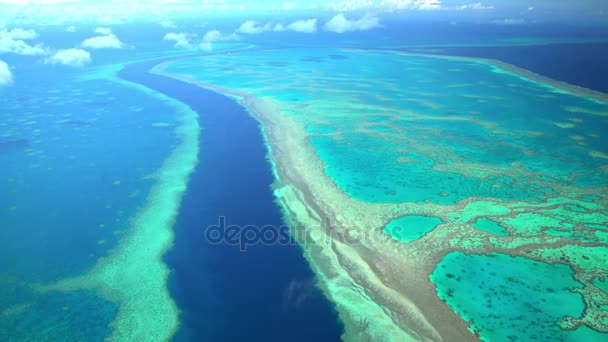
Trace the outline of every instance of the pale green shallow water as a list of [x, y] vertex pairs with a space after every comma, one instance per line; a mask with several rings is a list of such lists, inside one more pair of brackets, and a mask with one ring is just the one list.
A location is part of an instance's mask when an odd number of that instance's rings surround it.
[[476, 221], [476, 222], [472, 224], [472, 226], [478, 229], [492, 233], [498, 235], [506, 236], [508, 235], [505, 231], [503, 227], [502, 227], [494, 221], [490, 220], [486, 218], [481, 218]]
[[443, 222], [440, 218], [436, 217], [422, 216], [406, 216], [391, 221], [386, 225], [384, 232], [391, 235], [397, 241], [409, 242], [418, 239], [430, 231]]
[[551, 340], [562, 340], [569, 334], [560, 329], [555, 323], [565, 316], [580, 317], [585, 307], [581, 295], [572, 291], [583, 286], [573, 278], [574, 272], [570, 267], [558, 264], [552, 265], [519, 257], [498, 254], [489, 256], [481, 255], [466, 255], [455, 251], [444, 258], [430, 278], [438, 285], [440, 297], [466, 320], [475, 323], [471, 329], [481, 331], [483, 338], [493, 341], [512, 340], [520, 340], [523, 334], [530, 341], [543, 341], [550, 337]]

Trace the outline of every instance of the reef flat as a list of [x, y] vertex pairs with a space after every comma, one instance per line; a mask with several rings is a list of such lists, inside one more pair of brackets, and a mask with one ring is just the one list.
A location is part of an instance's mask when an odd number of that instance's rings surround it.
[[146, 93], [172, 107], [178, 119], [175, 131], [178, 142], [161, 166], [152, 177], [155, 183], [136, 216], [131, 219], [131, 227], [118, 245], [106, 256], [99, 259], [92, 269], [82, 275], [61, 280], [51, 285], [32, 285], [37, 291], [70, 293], [83, 290], [94, 290], [96, 294], [113, 303], [118, 304], [118, 310], [114, 319], [110, 325], [111, 335], [106, 339], [111, 341], [156, 340], [169, 340], [178, 328], [178, 310], [169, 292], [167, 282], [169, 271], [162, 258], [166, 250], [171, 247], [173, 239], [173, 226], [183, 194], [186, 189], [189, 176], [197, 164], [199, 127], [197, 114], [186, 105], [136, 83], [118, 78], [115, 74], [124, 67], [116, 66], [102, 70], [88, 77], [98, 77], [111, 80]]
[[337, 307], [345, 328], [345, 340], [480, 340], [597, 339], [608, 333], [608, 295], [604, 281], [608, 271], [608, 188], [606, 136], [608, 106], [603, 95], [548, 81], [494, 61], [377, 51], [321, 50], [253, 51], [179, 60], [158, 65], [151, 72], [196, 84], [236, 98], [260, 121], [277, 180], [275, 194], [318, 277], [320, 286]]

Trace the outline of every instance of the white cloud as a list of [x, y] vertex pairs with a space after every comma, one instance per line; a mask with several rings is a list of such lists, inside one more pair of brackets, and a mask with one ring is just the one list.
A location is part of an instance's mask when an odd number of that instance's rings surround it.
[[45, 49], [42, 44], [38, 44], [34, 46], [28, 44], [22, 40], [12, 40], [0, 37], [0, 53], [14, 53], [14, 54], [31, 56], [38, 55], [43, 55], [47, 53]]
[[329, 7], [337, 11], [355, 11], [360, 10], [369, 9], [375, 6], [374, 2], [370, 0], [350, 0], [344, 1], [329, 4]]
[[352, 31], [363, 31], [373, 29], [381, 26], [378, 17], [371, 15], [367, 14], [360, 18], [356, 20], [350, 20], [341, 13], [336, 15], [328, 21], [327, 21], [323, 27], [324, 30], [337, 33], [342, 33]]
[[302, 33], [313, 33], [317, 31], [317, 19], [309, 19], [305, 20], [298, 20], [293, 22], [286, 26], [286, 29], [289, 30]]
[[168, 19], [164, 19], [166, 20], [163, 20], [158, 24], [164, 28], [175, 28], [177, 27], [175, 23], [172, 21]]
[[441, 8], [441, 0], [416, 0], [413, 5], [414, 9], [427, 10], [436, 10]]
[[227, 35], [222, 34], [219, 30], [211, 30], [204, 34], [201, 44], [198, 44], [200, 48], [206, 51], [213, 51], [213, 42], [235, 40], [239, 38], [238, 34], [234, 33]]
[[475, 10], [479, 10], [494, 9], [494, 6], [488, 5], [484, 5], [483, 3], [479, 2], [475, 3], [470, 3], [462, 5], [457, 9], [463, 10], [467, 10], [470, 9]]
[[74, 25], [72, 25], [65, 28], [66, 33], [67, 32], [72, 32], [70, 33], [76, 32], [77, 29], [76, 28]]
[[5, 86], [11, 85], [13, 82], [13, 76], [8, 64], [1, 60], [0, 61], [0, 87]]
[[278, 23], [274, 24], [269, 22], [262, 24], [252, 20], [248, 20], [242, 23], [235, 31], [234, 36], [238, 33], [249, 35], [259, 34], [272, 31], [277, 32], [292, 31], [302, 33], [313, 33], [317, 31], [317, 26], [318, 20], [314, 18], [310, 19], [303, 19], [294, 21], [288, 24]]
[[95, 33], [103, 35], [107, 35], [112, 33], [111, 29], [110, 28], [102, 27], [97, 27], [94, 31]]
[[384, 0], [380, 1], [364, 0], [347, 0], [338, 2], [330, 3], [329, 7], [334, 10], [341, 12], [353, 11], [372, 10], [372, 9], [391, 12], [405, 10], [434, 10], [443, 8], [441, 0]]
[[209, 42], [226, 41], [238, 39], [238, 35], [235, 33], [233, 33], [229, 35], [223, 35], [220, 31], [216, 30], [209, 30], [203, 37], [203, 41], [205, 42]]
[[272, 31], [277, 32], [292, 31], [302, 33], [313, 33], [317, 31], [317, 25], [318, 19], [305, 19], [303, 20], [297, 20], [289, 24], [285, 25], [281, 23], [278, 23], [272, 26]]
[[168, 41], [173, 41], [175, 42], [174, 47], [179, 48], [189, 48], [191, 47], [190, 40], [196, 36], [194, 35], [183, 32], [171, 32], [164, 35], [163, 40]]
[[0, 30], [0, 53], [12, 53], [22, 55], [27, 55], [31, 56], [36, 55], [43, 55], [47, 53], [46, 50], [42, 44], [31, 45], [25, 41], [28, 40], [32, 40], [37, 38], [37, 33], [33, 30], [27, 30], [17, 28], [9, 30], [4, 29]]
[[262, 26], [263, 25], [258, 25], [255, 21], [251, 20], [246, 20], [248, 21], [243, 22], [237, 30], [237, 32], [245, 34], [258, 34], [269, 31], [272, 29], [272, 24], [268, 23]]
[[59, 50], [44, 60], [46, 64], [61, 64], [69, 66], [77, 67], [81, 67], [91, 62], [91, 58], [90, 53], [84, 50], [75, 48], [71, 48], [69, 49]]
[[27, 29], [29, 30], [18, 28], [13, 28], [15, 29], [7, 30], [3, 30], [2, 34], [15, 40], [32, 40], [37, 38], [38, 36], [37, 32], [35, 30]]
[[122, 48], [126, 45], [121, 42], [117, 36], [111, 33], [103, 36], [97, 36], [89, 38], [85, 40], [81, 43], [81, 47], [94, 49], [109, 48], [118, 48], [118, 49]]

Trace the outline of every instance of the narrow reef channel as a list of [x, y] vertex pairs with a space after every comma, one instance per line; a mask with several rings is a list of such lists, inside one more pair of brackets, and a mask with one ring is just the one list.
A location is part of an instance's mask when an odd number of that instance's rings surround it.
[[[343, 328], [332, 305], [315, 285], [314, 275], [296, 243], [286, 238], [287, 228], [283, 226], [281, 211], [275, 202], [271, 187], [274, 180], [264, 141], [257, 122], [242, 106], [227, 97], [181, 81], [148, 73], [158, 60], [126, 66], [119, 74], [121, 78], [138, 83], [187, 104], [199, 114], [199, 123], [203, 130], [200, 136], [199, 163], [192, 175], [174, 227], [175, 237], [173, 246], [165, 256], [165, 261], [172, 271], [169, 281], [170, 292], [180, 311], [180, 329], [174, 337], [176, 341], [196, 340], [253, 341], [284, 340], [297, 341], [338, 340], [343, 332]], [[234, 239], [220, 241], [207, 239], [206, 230], [212, 226], [237, 227], [238, 234], [250, 234], [254, 227], [273, 226], [281, 237], [249, 242], [244, 247]]]

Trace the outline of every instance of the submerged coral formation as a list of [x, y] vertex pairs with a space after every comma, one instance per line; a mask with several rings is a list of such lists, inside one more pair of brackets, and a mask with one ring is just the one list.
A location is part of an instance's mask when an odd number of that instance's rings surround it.
[[186, 189], [189, 176], [197, 164], [199, 127], [197, 114], [186, 105], [140, 85], [121, 80], [113, 76], [114, 70], [110, 70], [107, 76], [103, 74], [98, 77], [107, 77], [126, 86], [143, 91], [174, 108], [178, 125], [174, 130], [179, 142], [153, 176], [155, 183], [138, 213], [131, 221], [131, 228], [128, 235], [106, 256], [99, 259], [93, 268], [83, 275], [61, 280], [51, 285], [40, 285], [32, 286], [39, 292], [57, 291], [70, 293], [84, 289], [95, 290], [101, 297], [118, 305], [116, 316], [110, 325], [111, 333], [108, 339], [113, 341], [154, 340], [169, 340], [178, 328], [178, 309], [170, 295], [167, 282], [169, 270], [162, 258], [167, 248], [171, 247], [173, 239], [173, 225], [177, 215], [182, 195]]
[[[326, 295], [335, 303], [346, 328], [345, 337], [360, 340], [475, 340], [506, 336], [511, 340], [556, 339], [591, 339], [608, 334], [608, 295], [606, 283], [608, 250], [608, 177], [606, 173], [606, 139], [601, 136], [608, 126], [606, 96], [555, 82], [500, 62], [484, 60], [409, 54], [389, 51], [320, 50], [293, 50], [243, 52], [178, 60], [157, 66], [153, 72], [212, 89], [238, 99], [261, 122], [277, 181], [275, 193], [299, 239]], [[288, 63], [291, 71], [285, 74], [281, 63]], [[338, 64], [332, 56], [341, 56]]]

